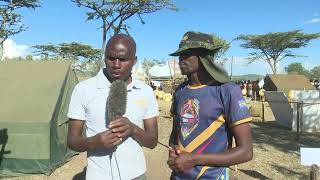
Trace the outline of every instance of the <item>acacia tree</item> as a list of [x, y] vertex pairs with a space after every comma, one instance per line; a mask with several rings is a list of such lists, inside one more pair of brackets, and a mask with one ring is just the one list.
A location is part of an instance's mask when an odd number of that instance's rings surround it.
[[24, 8], [28, 8], [35, 9], [35, 8], [40, 6], [39, 1], [37, 0], [0, 0], [0, 60], [2, 59], [3, 53], [3, 47], [4, 41], [8, 39], [9, 37], [19, 33], [26, 30], [27, 29], [22, 22], [22, 17], [21, 15], [17, 13], [17, 10]]
[[122, 31], [123, 31], [129, 34], [128, 30], [129, 26], [124, 22], [136, 14], [140, 20], [142, 24], [145, 24], [141, 15], [155, 12], [162, 9], [167, 9], [176, 10], [176, 7], [168, 0], [70, 0], [73, 2], [79, 7], [85, 7], [89, 9], [89, 12], [86, 13], [87, 17], [86, 21], [100, 19], [102, 22], [101, 29], [102, 27], [102, 45], [101, 49], [105, 50], [104, 49], [107, 37], [107, 33], [113, 34], [117, 34]]
[[211, 35], [213, 39], [214, 44], [217, 46], [223, 47], [217, 52], [216, 52], [215, 56], [215, 60], [223, 66], [227, 61], [227, 57], [226, 59], [225, 54], [230, 47], [230, 42], [227, 41], [220, 37], [215, 34], [211, 34]]
[[240, 35], [235, 39], [238, 40], [245, 41], [240, 46], [246, 49], [252, 49], [256, 51], [249, 53], [248, 62], [249, 64], [255, 61], [259, 60], [263, 60], [267, 62], [270, 66], [272, 70], [273, 74], [277, 74], [277, 63], [287, 57], [300, 57], [291, 50], [308, 46], [311, 40], [316, 39], [320, 37], [320, 33], [308, 34], [301, 32], [301, 30], [293, 30], [295, 31], [269, 33], [261, 35]]
[[49, 58], [49, 56], [57, 56], [55, 55], [59, 52], [58, 47], [50, 43], [46, 44], [48, 45], [39, 45], [31, 46], [35, 49], [36, 49], [33, 53], [37, 56], [41, 55], [42, 56], [43, 56], [45, 60], [48, 60]]
[[62, 43], [58, 45], [49, 44], [45, 45], [37, 45], [32, 47], [37, 50], [33, 52], [37, 55], [41, 55], [45, 56], [45, 59], [48, 59], [49, 56], [54, 57], [58, 59], [67, 59], [78, 60], [81, 58], [86, 61], [95, 61], [99, 60], [101, 52], [101, 50], [99, 49], [93, 48], [89, 45], [82, 44], [80, 43], [73, 42], [71, 43]]
[[59, 44], [58, 48], [59, 50], [59, 55], [64, 58], [69, 58], [77, 60], [80, 58], [83, 58], [88, 61], [94, 61], [99, 60], [101, 51], [100, 49], [93, 48], [89, 45], [82, 44], [80, 43], [73, 42], [71, 43], [65, 43]]

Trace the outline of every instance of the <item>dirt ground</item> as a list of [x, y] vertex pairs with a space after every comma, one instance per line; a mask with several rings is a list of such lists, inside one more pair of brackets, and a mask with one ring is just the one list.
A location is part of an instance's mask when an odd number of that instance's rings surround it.
[[[266, 122], [262, 123], [260, 118], [256, 118], [252, 124], [252, 133], [254, 149], [254, 157], [252, 161], [237, 166], [238, 170], [235, 174], [235, 179], [291, 179], [308, 179], [309, 172], [309, 168], [300, 165], [300, 156], [299, 152], [301, 146], [308, 147], [320, 147], [320, 134], [303, 134], [301, 137], [301, 144], [295, 140], [296, 135], [289, 130], [280, 127], [276, 124], [270, 107], [266, 104], [265, 115]], [[82, 153], [72, 158], [68, 163], [67, 163], [53, 172], [50, 176], [40, 175], [35, 175], [11, 178], [7, 178], [6, 180], [69, 180], [80, 180], [84, 179], [84, 169], [86, 165], [86, 153]], [[158, 145], [154, 150], [145, 149], [145, 153], [147, 161], [147, 177], [151, 180], [162, 180], [169, 179], [170, 171], [166, 163], [168, 153], [166, 148], [160, 145]], [[172, 123], [172, 121], [169, 117], [169, 103], [159, 100], [160, 114], [158, 121], [159, 125], [159, 141], [167, 145]], [[251, 103], [252, 106], [260, 107], [262, 103]], [[234, 165], [231, 169], [235, 170]]]

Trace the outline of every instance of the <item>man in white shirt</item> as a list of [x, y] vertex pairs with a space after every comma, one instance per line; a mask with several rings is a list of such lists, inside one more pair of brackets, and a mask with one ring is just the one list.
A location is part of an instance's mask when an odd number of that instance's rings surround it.
[[[108, 42], [106, 47], [105, 58], [106, 68], [100, 71], [96, 76], [85, 81], [80, 82], [75, 88], [72, 95], [69, 107], [68, 117], [70, 118], [69, 122], [68, 143], [69, 147], [74, 150], [80, 152], [87, 151], [88, 161], [86, 179], [93, 180], [118, 180], [131, 180], [129, 179], [141, 180], [146, 179], [145, 174], [146, 169], [145, 158], [143, 154], [142, 147], [154, 148], [157, 144], [158, 136], [157, 124], [158, 106], [152, 90], [149, 86], [131, 77], [131, 71], [137, 59], [136, 55], [136, 45], [134, 40], [129, 35], [119, 34], [112, 37]], [[112, 82], [118, 79], [124, 80], [127, 84], [127, 98], [126, 113], [120, 118], [113, 121], [109, 121], [106, 111], [106, 101], [109, 94], [109, 89]], [[82, 137], [82, 129], [86, 124], [86, 137]]]

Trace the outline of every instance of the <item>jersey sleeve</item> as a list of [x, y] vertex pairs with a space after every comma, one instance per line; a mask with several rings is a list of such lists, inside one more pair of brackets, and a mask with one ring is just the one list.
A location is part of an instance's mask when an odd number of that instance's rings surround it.
[[229, 127], [233, 127], [238, 125], [241, 124], [249, 122], [252, 120], [252, 117], [251, 117], [247, 106], [244, 98], [242, 95], [239, 85], [233, 84], [233, 85], [228, 87], [229, 89], [228, 98], [226, 98], [228, 102], [225, 103], [226, 107], [226, 112], [227, 122], [229, 125]]

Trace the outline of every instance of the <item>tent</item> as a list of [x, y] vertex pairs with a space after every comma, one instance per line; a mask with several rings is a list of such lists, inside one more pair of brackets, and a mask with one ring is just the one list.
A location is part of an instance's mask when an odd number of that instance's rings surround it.
[[166, 65], [156, 65], [149, 69], [149, 72], [148, 70], [151, 79], [154, 78], [154, 79], [159, 78], [169, 79], [172, 78], [172, 71], [170, 67], [169, 68], [168, 64], [164, 64]]
[[315, 90], [315, 87], [312, 85], [307, 77], [303, 75], [293, 74], [278, 74], [276, 75], [267, 75], [264, 80], [264, 89], [267, 91], [282, 91], [286, 93], [287, 95], [290, 90]]
[[15, 176], [32, 173], [40, 173], [49, 174], [55, 169], [67, 161], [75, 152], [68, 149], [66, 140], [68, 127], [67, 118], [68, 105], [73, 88], [78, 81], [69, 63], [58, 61], [16, 61], [12, 62], [8, 61], [0, 63], [0, 85], [1, 83], [0, 93], [0, 177]]

